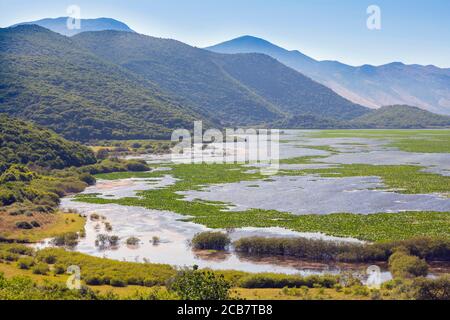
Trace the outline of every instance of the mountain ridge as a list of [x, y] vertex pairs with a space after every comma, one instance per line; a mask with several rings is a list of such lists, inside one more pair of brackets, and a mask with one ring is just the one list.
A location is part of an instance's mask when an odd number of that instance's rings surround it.
[[59, 17], [57, 18], [46, 18], [34, 21], [19, 23], [9, 27], [15, 27], [21, 25], [37, 25], [45, 28], [57, 33], [67, 36], [72, 36], [82, 32], [93, 31], [113, 30], [129, 32], [136, 32], [123, 22], [110, 18], [102, 17], [98, 18], [88, 19], [80, 19], [80, 29], [67, 29], [67, 20], [70, 17]]
[[400, 104], [415, 105], [423, 109], [437, 113], [450, 115], [450, 68], [441, 68], [431, 65], [424, 66], [416, 64], [407, 65], [401, 62], [395, 62], [377, 66], [370, 65], [352, 66], [329, 60], [319, 61], [305, 55], [297, 50], [289, 51], [266, 40], [250, 36], [243, 36], [205, 48], [214, 52], [219, 52], [228, 54], [257, 52], [267, 54], [277, 59], [281, 62], [310, 77], [314, 80], [327, 86], [340, 95], [355, 103], [373, 108], [377, 108], [386, 105], [396, 105]]

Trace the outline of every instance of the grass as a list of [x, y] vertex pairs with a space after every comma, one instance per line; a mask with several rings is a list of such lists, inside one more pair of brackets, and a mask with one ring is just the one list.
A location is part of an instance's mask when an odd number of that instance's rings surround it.
[[[265, 178], [258, 173], [246, 173], [248, 168], [237, 165], [209, 164], [181, 164], [172, 166], [171, 175], [180, 180], [175, 184], [161, 189], [139, 192], [140, 198], [104, 199], [98, 198], [94, 195], [85, 195], [78, 197], [78, 201], [100, 204], [113, 203], [129, 206], [138, 206], [152, 209], [175, 212], [187, 216], [186, 221], [191, 221], [213, 228], [270, 227], [280, 227], [301, 232], [321, 232], [332, 236], [351, 237], [371, 241], [382, 241], [403, 240], [411, 237], [426, 236], [449, 237], [450, 221], [450, 213], [426, 212], [383, 213], [368, 215], [349, 214], [313, 215], [296, 216], [289, 213], [269, 210], [253, 209], [242, 212], [232, 212], [227, 210], [229, 204], [196, 200], [192, 201], [185, 201], [183, 196], [177, 193], [181, 191], [198, 190], [207, 185], [213, 184], [260, 180]], [[403, 189], [399, 192], [410, 193], [416, 193], [442, 192], [450, 190], [449, 177], [420, 172], [420, 168], [412, 166], [384, 166], [351, 165], [332, 169], [310, 170], [325, 176], [340, 172], [340, 176], [352, 176], [367, 175], [381, 176], [389, 188]], [[108, 177], [120, 178], [129, 177], [130, 173], [118, 173]], [[160, 171], [149, 174], [168, 174]], [[307, 170], [303, 170], [298, 174], [306, 174]], [[306, 161], [300, 158], [294, 161]]]
[[[42, 220], [36, 212], [32, 218], [41, 223], [41, 227], [28, 230], [17, 229], [14, 225], [5, 221], [0, 221], [1, 226], [5, 226], [1, 230], [2, 237], [8, 239], [13, 239], [28, 242], [36, 242], [48, 238], [52, 238], [67, 233], [74, 232], [78, 232], [84, 229], [85, 222], [85, 218], [77, 214], [69, 213], [42, 214]], [[23, 218], [19, 218], [19, 220], [23, 220]], [[8, 217], [4, 217], [6, 220]], [[42, 221], [45, 220], [45, 223]]]
[[388, 140], [392, 141], [386, 146], [394, 147], [407, 152], [436, 153], [450, 153], [450, 130], [446, 129], [441, 130], [330, 130], [316, 131], [311, 133], [311, 136], [315, 138], [358, 138], [377, 139]]
[[446, 193], [450, 192], [450, 176], [444, 176], [437, 174], [422, 172], [423, 168], [418, 166], [398, 165], [375, 165], [353, 164], [339, 166], [334, 168], [310, 169], [301, 170], [308, 174], [319, 174], [324, 177], [331, 177], [335, 178], [344, 177], [367, 176], [376, 176], [381, 178], [388, 189], [395, 189], [398, 193], [413, 194]]

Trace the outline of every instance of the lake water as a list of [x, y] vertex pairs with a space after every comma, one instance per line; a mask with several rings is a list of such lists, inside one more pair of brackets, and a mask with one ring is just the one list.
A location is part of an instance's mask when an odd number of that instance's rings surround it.
[[[195, 264], [202, 268], [231, 269], [253, 272], [272, 272], [307, 275], [311, 274], [338, 273], [343, 270], [364, 271], [370, 265], [323, 264], [282, 257], [248, 257], [236, 254], [233, 250], [226, 253], [194, 252], [188, 243], [196, 233], [210, 230], [204, 226], [180, 220], [187, 218], [176, 213], [110, 204], [101, 205], [78, 202], [69, 197], [62, 199], [61, 209], [75, 209], [88, 216], [95, 213], [105, 218], [98, 220], [87, 219], [86, 235], [74, 250], [95, 256], [128, 261], [162, 263], [178, 266], [191, 266]], [[437, 194], [425, 195], [409, 195], [375, 189], [384, 186], [379, 177], [322, 178], [314, 175], [299, 176], [275, 176], [268, 180], [206, 186], [203, 190], [182, 192], [187, 202], [196, 199], [220, 201], [232, 204], [231, 210], [241, 211], [251, 208], [272, 209], [299, 215], [304, 214], [326, 214], [342, 212], [368, 214], [383, 212], [420, 211], [450, 211], [450, 199]], [[310, 164], [281, 165], [282, 170], [297, 170], [305, 168], [315, 168], [332, 167], [342, 163], [389, 164], [420, 164], [428, 171], [446, 175], [450, 172], [450, 154], [423, 154], [402, 152], [386, 146], [389, 141], [354, 138], [320, 139], [307, 138], [308, 131], [289, 131], [281, 137], [282, 141], [280, 152], [283, 159], [304, 156], [323, 156]], [[136, 196], [137, 191], [161, 188], [177, 183], [168, 170], [162, 178], [146, 179], [127, 179], [112, 181], [98, 181], [96, 185], [86, 189], [83, 193], [98, 193], [100, 197], [111, 199]], [[243, 228], [232, 230], [225, 230], [233, 240], [250, 236], [285, 237], [302, 237], [335, 241], [361, 242], [357, 239], [332, 237], [317, 233], [299, 233], [280, 228]], [[97, 235], [106, 233], [119, 236], [120, 242], [117, 247], [105, 249], [95, 245]], [[141, 156], [150, 163], [170, 162], [170, 156]], [[133, 236], [140, 239], [139, 246], [126, 246], [126, 239]], [[337, 150], [337, 154], [308, 147], [313, 146], [330, 146]], [[391, 278], [385, 267], [381, 265], [383, 280]], [[37, 246], [43, 248], [51, 245], [48, 240]], [[111, 232], [106, 231], [106, 221], [113, 227]], [[155, 236], [160, 240], [157, 244], [152, 243]]]

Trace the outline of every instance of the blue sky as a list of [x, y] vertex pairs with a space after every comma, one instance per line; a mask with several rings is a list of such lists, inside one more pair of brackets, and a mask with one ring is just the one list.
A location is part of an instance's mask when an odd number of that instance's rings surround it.
[[[67, 6], [77, 4], [81, 9], [82, 18], [109, 17], [122, 21], [138, 32], [149, 35], [176, 39], [198, 47], [203, 47], [244, 35], [252, 35], [261, 37], [288, 49], [297, 49], [314, 58], [321, 60], [336, 60], [353, 65], [370, 64], [378, 65], [394, 61], [400, 61], [405, 63], [432, 64], [443, 67], [450, 67], [450, 0], [281, 0], [123, 0], [54, 0], [0, 0], [0, 26], [5, 27], [15, 23], [50, 17], [65, 16]], [[381, 8], [381, 30], [369, 30], [366, 26], [367, 15], [366, 8], [373, 3]]]

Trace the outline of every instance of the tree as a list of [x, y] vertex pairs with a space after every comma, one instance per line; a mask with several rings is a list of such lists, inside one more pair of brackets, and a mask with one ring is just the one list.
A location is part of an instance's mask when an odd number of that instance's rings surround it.
[[231, 284], [224, 279], [223, 275], [217, 275], [209, 271], [203, 271], [197, 270], [195, 266], [193, 269], [186, 269], [179, 271], [175, 277], [169, 281], [168, 287], [169, 291], [173, 292], [183, 300], [230, 300], [230, 292]]

